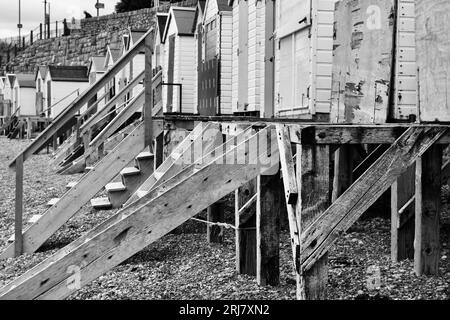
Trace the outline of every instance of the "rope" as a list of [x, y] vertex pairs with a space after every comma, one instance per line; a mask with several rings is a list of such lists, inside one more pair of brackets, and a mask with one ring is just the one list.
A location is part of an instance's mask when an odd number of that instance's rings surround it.
[[223, 227], [227, 229], [242, 230], [254, 230], [257, 228], [255, 227], [239, 228], [233, 225], [227, 223], [215, 222], [211, 222], [206, 220], [194, 218], [191, 218], [191, 220], [214, 226], [216, 226]]

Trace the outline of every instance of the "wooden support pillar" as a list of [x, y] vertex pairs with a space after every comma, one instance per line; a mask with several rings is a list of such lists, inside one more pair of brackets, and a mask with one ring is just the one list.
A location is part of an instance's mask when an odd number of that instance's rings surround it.
[[279, 256], [280, 228], [280, 217], [281, 207], [285, 206], [282, 194], [283, 189], [279, 175], [279, 173], [269, 176], [259, 176], [257, 180], [256, 224], [257, 250], [256, 276], [258, 284], [263, 286], [268, 285], [274, 286], [278, 285], [280, 281]]
[[152, 134], [153, 130], [152, 115], [153, 100], [152, 87], [152, 58], [153, 46], [154, 32], [150, 32], [145, 39], [145, 67], [144, 90], [145, 100], [143, 108], [143, 115], [145, 130], [145, 136], [144, 140], [145, 146], [150, 146], [152, 149], [152, 144], [153, 138]]
[[391, 187], [391, 261], [396, 262], [407, 259], [413, 259], [414, 255], [414, 215], [415, 209], [414, 205], [415, 183], [415, 165], [413, 165], [402, 175], [397, 180]]
[[[211, 222], [224, 222], [224, 205], [222, 201], [219, 201], [214, 204], [208, 207], [207, 212], [207, 220]], [[207, 224], [207, 241], [210, 243], [222, 243], [224, 238], [224, 232], [223, 227], [219, 226], [211, 225]]]
[[428, 149], [422, 156], [417, 159], [416, 166], [416, 193], [415, 197], [416, 201], [415, 208], [415, 238], [414, 267], [417, 275], [437, 275], [440, 255], [439, 221], [441, 206], [441, 177], [442, 155], [442, 146], [435, 144]]
[[20, 256], [23, 251], [23, 240], [22, 235], [23, 221], [23, 156], [21, 153], [16, 160], [16, 178], [15, 201], [15, 236], [14, 249], [15, 257]]
[[353, 146], [349, 145], [343, 145], [335, 152], [334, 159], [334, 176], [333, 183], [332, 200], [333, 202], [352, 184], [353, 180], [353, 156], [352, 152]]
[[[225, 222], [224, 205], [224, 201], [220, 200], [207, 208], [207, 221], [215, 223], [216, 222]], [[207, 241], [210, 243], [222, 243], [224, 238], [224, 231], [223, 227], [219, 226], [211, 225], [207, 224]], [[225, 142], [223, 134], [216, 134], [214, 145], [219, 146]], [[207, 132], [204, 134], [208, 134]]]
[[[236, 231], [235, 235], [236, 247], [236, 269], [239, 274], [256, 275], [256, 208], [255, 203], [252, 203], [247, 206], [246, 205], [253, 199], [256, 192], [256, 181], [252, 180], [240, 188], [235, 193], [235, 221]], [[246, 209], [241, 210], [241, 206]]]
[[[300, 196], [299, 202], [301, 215], [298, 222], [300, 234], [302, 234], [311, 224], [316, 219], [329, 207], [331, 198], [329, 177], [330, 173], [330, 157], [329, 146], [323, 145], [297, 145], [297, 178]], [[325, 254], [308, 270], [303, 271], [303, 282], [304, 298], [308, 300], [320, 300], [326, 298], [326, 289], [328, 273], [327, 261], [329, 254]]]

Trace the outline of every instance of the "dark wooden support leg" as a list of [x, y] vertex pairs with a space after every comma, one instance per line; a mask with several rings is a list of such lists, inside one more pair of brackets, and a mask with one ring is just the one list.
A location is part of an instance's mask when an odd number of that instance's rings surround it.
[[391, 258], [393, 262], [398, 262], [407, 259], [413, 259], [414, 255], [414, 215], [415, 209], [414, 205], [415, 183], [415, 165], [413, 165], [401, 176], [397, 180], [391, 187]]
[[242, 211], [239, 209], [249, 202], [256, 193], [256, 181], [251, 181], [236, 191], [235, 208], [235, 221], [236, 231], [235, 235], [236, 247], [236, 269], [239, 274], [245, 274], [255, 276], [256, 274], [256, 207], [255, 202]]
[[280, 216], [281, 206], [285, 207], [283, 189], [279, 174], [268, 176], [259, 176], [257, 182], [257, 213], [256, 217], [257, 255], [257, 269], [256, 274], [258, 284], [263, 286], [268, 285], [274, 286], [278, 285], [280, 281], [279, 256], [280, 228]]
[[161, 165], [164, 160], [164, 151], [163, 153], [164, 145], [164, 133], [162, 133], [156, 137], [155, 140], [155, 146], [154, 155], [155, 153], [154, 170], [155, 170]]
[[[219, 201], [207, 208], [207, 220], [211, 222], [224, 222], [224, 205], [222, 201]], [[209, 243], [222, 243], [224, 238], [224, 232], [223, 227], [214, 225], [207, 225], [207, 239]]]
[[[330, 159], [329, 146], [297, 145], [297, 179], [300, 190], [300, 194], [301, 216], [299, 225], [301, 234], [309, 227], [311, 223], [329, 207], [331, 199], [329, 178], [330, 170]], [[328, 258], [328, 254], [324, 254], [310, 269], [303, 272], [303, 279], [304, 295], [307, 300], [320, 300], [326, 298], [326, 289], [328, 273], [327, 262]]]
[[414, 267], [417, 275], [437, 275], [440, 255], [439, 220], [441, 205], [441, 177], [442, 155], [442, 146], [435, 144], [428, 149], [416, 162], [416, 189], [415, 220], [415, 242]]

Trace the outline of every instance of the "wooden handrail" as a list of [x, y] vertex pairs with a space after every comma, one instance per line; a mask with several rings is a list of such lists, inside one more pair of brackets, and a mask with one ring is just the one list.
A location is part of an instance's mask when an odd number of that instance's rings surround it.
[[145, 46], [145, 40], [147, 36], [152, 34], [154, 28], [150, 28], [144, 36], [139, 39], [135, 45], [123, 56], [101, 77], [91, 86], [86, 90], [67, 108], [55, 118], [51, 125], [46, 128], [36, 139], [16, 156], [14, 160], [9, 165], [10, 168], [14, 168], [17, 159], [21, 156], [23, 156], [23, 161], [25, 161], [44, 144], [79, 111], [84, 104], [85, 104], [103, 87], [131, 61], [133, 57], [143, 50]]
[[[82, 113], [79, 120], [87, 122], [90, 118], [87, 116], [89, 116], [89, 114], [94, 108], [98, 106], [98, 104], [106, 98], [109, 93], [110, 92], [105, 92], [100, 98], [96, 98], [98, 99]], [[85, 120], [86, 117], [88, 117], [88, 118]]]
[[[139, 92], [139, 94], [130, 101], [129, 104], [124, 107], [108, 124], [89, 144], [89, 148], [93, 149], [97, 148], [127, 120], [136, 112], [138, 108], [144, 104], [144, 97], [145, 91], [144, 89]], [[152, 89], [156, 88], [162, 80], [161, 73], [159, 72], [152, 78]], [[155, 107], [152, 111], [153, 114], [155, 114]]]
[[144, 102], [144, 89], [138, 95], [131, 100], [129, 104], [122, 109], [117, 116], [112, 119], [108, 124], [89, 144], [89, 148], [96, 148], [108, 138], [112, 134], [142, 106]]
[[144, 79], [144, 71], [143, 71], [136, 77], [116, 95], [109, 101], [107, 103], [104, 107], [92, 116], [80, 127], [81, 133], [83, 135], [89, 131], [91, 127], [107, 113], [109, 108], [116, 104], [119, 100], [125, 97], [128, 92], [135, 87], [138, 83]]

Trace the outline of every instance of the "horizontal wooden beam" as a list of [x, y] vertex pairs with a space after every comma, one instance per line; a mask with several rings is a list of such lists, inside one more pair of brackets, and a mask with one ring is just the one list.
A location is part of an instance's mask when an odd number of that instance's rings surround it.
[[302, 249], [301, 256], [302, 265], [306, 270], [312, 267], [329, 249], [341, 234], [350, 228], [353, 224], [397, 179], [409, 167], [446, 132], [446, 128], [439, 127], [429, 128], [418, 128], [409, 128], [389, 149], [320, 216], [310, 226], [301, 236]]
[[[295, 141], [298, 143], [305, 144], [329, 144], [333, 145], [352, 144], [392, 144], [409, 128], [426, 128], [431, 127], [427, 125], [420, 126], [416, 125], [404, 126], [406, 125], [367, 126], [363, 125], [359, 126], [352, 125], [346, 126], [339, 126], [333, 125], [325, 126], [319, 125], [321, 126], [312, 126], [305, 128], [296, 128], [293, 125], [291, 130], [297, 133], [300, 129], [302, 133], [301, 139]], [[450, 144], [450, 133], [446, 133], [441, 139], [436, 142], [440, 144]], [[450, 126], [431, 126], [432, 127], [450, 128]]]

